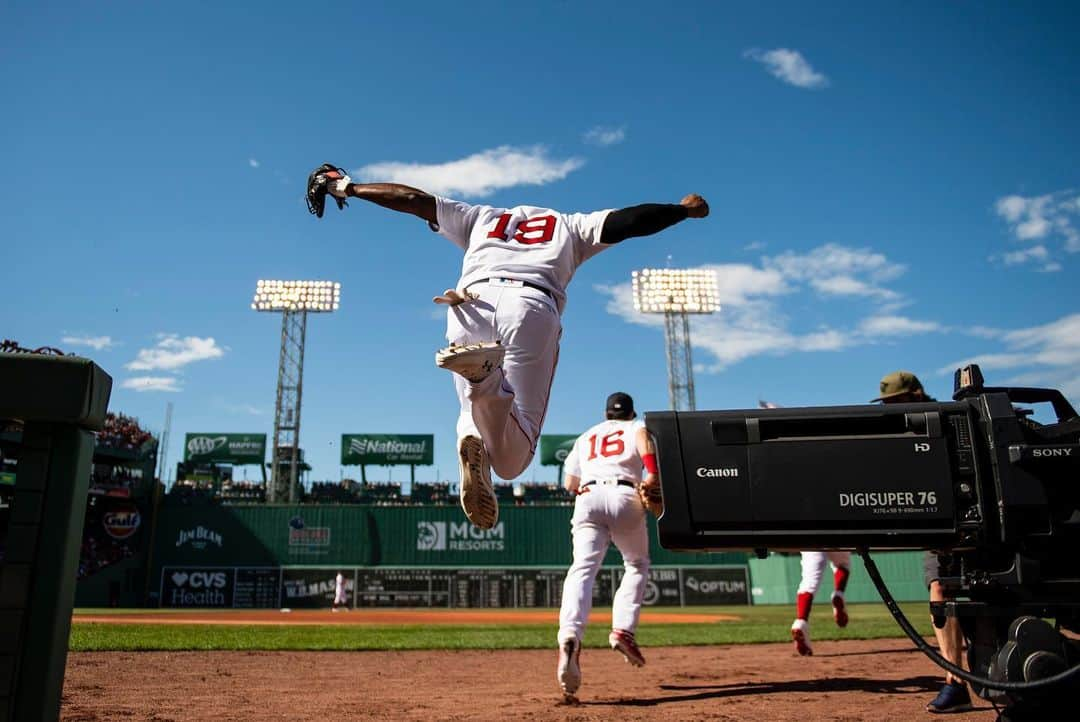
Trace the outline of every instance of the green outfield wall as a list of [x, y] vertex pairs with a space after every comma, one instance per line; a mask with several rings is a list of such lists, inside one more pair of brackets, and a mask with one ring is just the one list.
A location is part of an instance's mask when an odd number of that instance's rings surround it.
[[[772, 553], [765, 559], [750, 558], [749, 563], [752, 604], [793, 604], [801, 576], [800, 555]], [[899, 601], [919, 601], [929, 599], [924, 581], [923, 564], [924, 551], [906, 551], [902, 552], [876, 552], [871, 554], [891, 594]], [[867, 575], [862, 558], [853, 553], [851, 563], [851, 571], [845, 597], [851, 603], [881, 601], [880, 595]], [[832, 566], [827, 565], [815, 598], [815, 603], [829, 605], [833, 588]]]
[[[453, 506], [374, 507], [368, 506], [228, 506], [209, 505], [163, 506], [159, 509], [154, 538], [151, 579], [164, 566], [393, 566], [453, 567], [472, 566], [564, 566], [571, 560], [570, 520], [572, 507], [502, 507], [497, 526], [483, 531], [469, 524], [460, 510]], [[655, 520], [649, 519], [652, 563], [685, 566], [745, 563], [745, 554], [681, 554], [660, 549], [656, 541]], [[621, 563], [613, 547], [604, 563]]]

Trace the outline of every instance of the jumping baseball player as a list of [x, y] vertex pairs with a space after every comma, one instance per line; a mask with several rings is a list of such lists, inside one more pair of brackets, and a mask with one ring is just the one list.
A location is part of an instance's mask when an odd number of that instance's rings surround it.
[[654, 234], [687, 218], [704, 218], [710, 210], [702, 196], [689, 194], [678, 204], [647, 204], [616, 210], [566, 214], [550, 209], [524, 205], [507, 208], [467, 204], [394, 183], [355, 184], [341, 169], [326, 163], [309, 176], [308, 197], [310, 211], [321, 217], [327, 194], [344, 207], [346, 198], [359, 198], [393, 210], [418, 216], [465, 252], [458, 284], [432, 300], [448, 306], [447, 338], [451, 345], [435, 353], [436, 366], [452, 371], [461, 408], [457, 424], [461, 504], [468, 519], [479, 528], [492, 528], [498, 520], [498, 504], [490, 476], [491, 469], [507, 481], [518, 476], [532, 460], [546, 413], [558, 355], [562, 313], [566, 303], [566, 289], [578, 265], [627, 238]]
[[799, 655], [808, 656], [813, 654], [809, 631], [809, 620], [813, 598], [819, 587], [826, 563], [830, 562], [833, 572], [833, 591], [831, 599], [834, 621], [841, 628], [846, 627], [849, 620], [846, 609], [844, 595], [851, 568], [851, 551], [802, 551], [801, 556], [801, 579], [797, 592], [797, 616], [791, 627], [791, 634], [795, 650]]
[[[610, 544], [614, 543], [623, 556], [625, 572], [614, 598], [609, 645], [635, 667], [646, 663], [634, 637], [648, 578], [649, 548], [644, 501], [650, 489], [659, 488], [655, 454], [651, 440], [644, 426], [636, 421], [632, 397], [619, 391], [608, 397], [604, 421], [589, 429], [576, 440], [564, 464], [564, 484], [569, 491], [577, 493], [571, 525], [573, 544], [573, 560], [563, 586], [558, 639], [560, 653], [557, 668], [557, 680], [565, 696], [572, 697], [581, 684], [580, 658], [581, 643], [591, 607], [594, 581]], [[642, 467], [648, 472], [642, 483]]]

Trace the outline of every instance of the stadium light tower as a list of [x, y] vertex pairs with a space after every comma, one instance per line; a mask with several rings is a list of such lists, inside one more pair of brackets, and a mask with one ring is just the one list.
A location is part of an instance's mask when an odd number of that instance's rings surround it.
[[[281, 342], [275, 404], [274, 439], [271, 461], [272, 475], [267, 497], [268, 502], [297, 502], [298, 454], [301, 413], [302, 381], [307, 313], [327, 313], [339, 309], [340, 283], [325, 281], [258, 280], [251, 308], [260, 312], [280, 312], [282, 316]], [[283, 448], [287, 454], [287, 470], [283, 472], [280, 461]]]
[[720, 310], [718, 283], [715, 272], [703, 270], [659, 269], [645, 269], [632, 272], [632, 287], [635, 310], [642, 313], [664, 314], [670, 403], [672, 410], [696, 410], [693, 379], [689, 319], [689, 314], [710, 314]]

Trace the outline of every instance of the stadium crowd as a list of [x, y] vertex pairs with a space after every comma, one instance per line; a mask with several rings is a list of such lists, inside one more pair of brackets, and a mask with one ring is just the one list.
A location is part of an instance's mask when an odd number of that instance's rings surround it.
[[106, 413], [104, 429], [96, 433], [98, 445], [131, 450], [141, 449], [144, 444], [152, 438], [151, 434], [140, 427], [137, 419], [120, 414], [115, 414], [111, 412]]

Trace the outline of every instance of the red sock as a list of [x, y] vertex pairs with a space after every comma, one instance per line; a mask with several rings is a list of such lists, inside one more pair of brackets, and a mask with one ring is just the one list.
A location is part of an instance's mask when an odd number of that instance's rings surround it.
[[845, 591], [846, 586], [850, 573], [849, 569], [842, 567], [837, 567], [834, 573], [834, 590], [842, 592]]
[[810, 615], [813, 599], [813, 595], [808, 592], [801, 592], [797, 594], [797, 619], [808, 620]]

